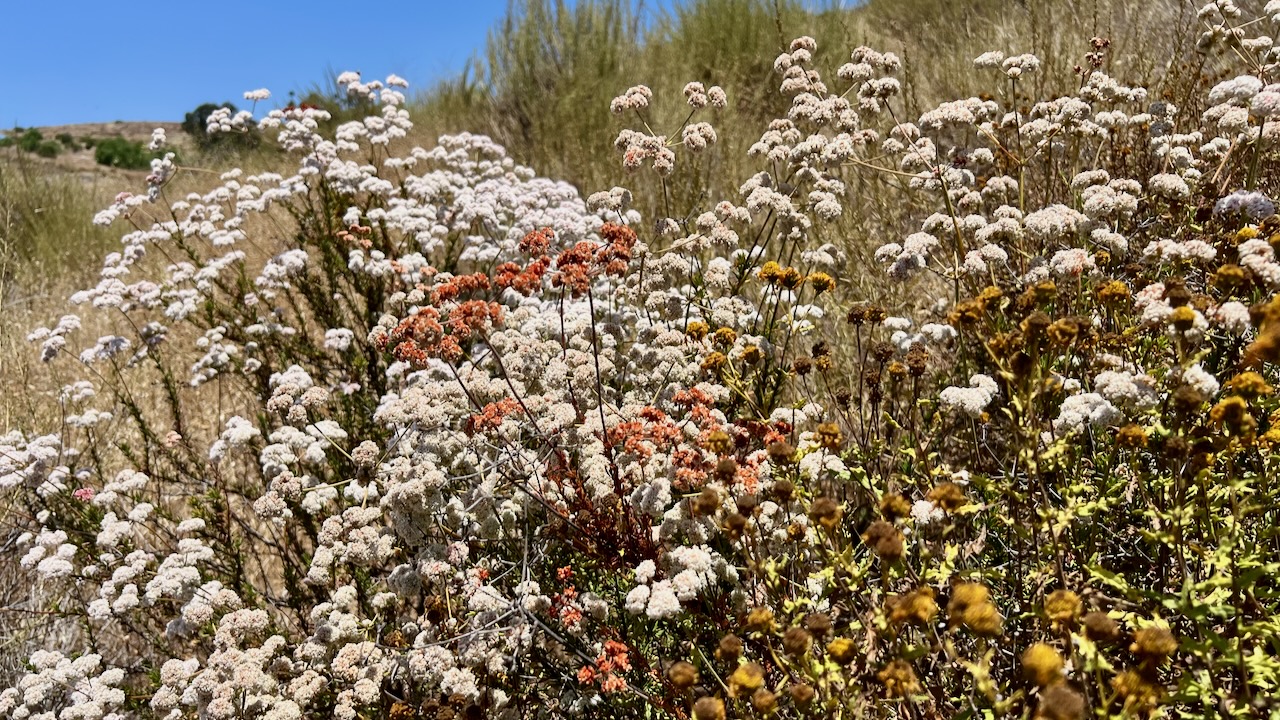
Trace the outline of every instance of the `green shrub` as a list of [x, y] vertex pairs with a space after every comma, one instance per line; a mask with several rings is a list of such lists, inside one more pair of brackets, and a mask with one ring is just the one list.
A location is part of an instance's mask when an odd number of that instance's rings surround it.
[[33, 128], [27, 130], [20, 135], [18, 139], [18, 147], [25, 152], [36, 152], [41, 144], [44, 140], [42, 133], [38, 130]]
[[151, 157], [141, 143], [120, 138], [111, 138], [100, 141], [95, 150], [95, 159], [98, 164], [127, 169], [144, 169], [148, 167]]
[[50, 158], [56, 157], [59, 153], [61, 148], [58, 142], [52, 141], [43, 141], [35, 148], [35, 153], [41, 157]]
[[62, 145], [72, 150], [77, 150], [79, 147], [74, 137], [69, 133], [64, 132], [57, 135], [56, 138]]

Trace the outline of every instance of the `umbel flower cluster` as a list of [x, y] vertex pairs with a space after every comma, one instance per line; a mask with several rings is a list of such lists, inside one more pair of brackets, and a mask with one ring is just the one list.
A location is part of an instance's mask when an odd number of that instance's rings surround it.
[[[12, 549], [60, 646], [38, 648], [0, 692], [0, 717], [26, 719], [633, 717], [728, 718], [1268, 716], [1280, 691], [1277, 505], [1271, 480], [1280, 472], [1280, 406], [1273, 391], [1280, 354], [1280, 216], [1275, 215], [1280, 54], [1260, 32], [1280, 18], [1280, 2], [1255, 23], [1221, 0], [1202, 9], [1204, 53], [1228, 71], [1181, 106], [1105, 75], [1106, 39], [1094, 40], [1073, 95], [1027, 102], [1022, 85], [1042, 68], [1035, 56], [988, 52], [974, 62], [992, 91], [904, 118], [900, 58], [862, 46], [825, 77], [814, 40], [799, 37], [773, 63], [789, 107], [749, 150], [759, 167], [734, 196], [691, 208], [638, 208], [624, 187], [589, 195], [520, 167], [484, 136], [443, 136], [432, 150], [411, 146], [401, 78], [338, 80], [373, 115], [337, 125], [316, 107], [210, 116], [211, 130], [273, 135], [294, 164], [288, 173], [227, 171], [218, 184], [178, 197], [183, 167], [157, 159], [144, 194], [123, 194], [96, 219], [125, 233], [94, 286], [73, 295], [71, 313], [30, 335], [63, 384], [51, 400], [64, 410], [56, 433], [0, 435], [0, 481]], [[633, 86], [611, 104], [624, 124], [615, 147], [637, 183], [666, 185], [692, 154], [717, 152], [714, 121], [733, 91], [689, 82], [683, 124], [655, 131], [651, 90]], [[887, 177], [926, 211], [873, 252], [881, 267], [854, 267], [853, 242], [832, 230], [854, 199], [848, 186], [868, 174]], [[887, 301], [854, 296], [854, 273], [877, 273]]]

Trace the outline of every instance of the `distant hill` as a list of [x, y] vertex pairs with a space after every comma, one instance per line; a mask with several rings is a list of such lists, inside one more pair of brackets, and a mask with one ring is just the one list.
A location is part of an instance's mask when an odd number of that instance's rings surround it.
[[[163, 128], [166, 132], [168, 143], [181, 151], [195, 146], [178, 122], [150, 121], [115, 121], [36, 127], [47, 141], [56, 141], [60, 136], [69, 135], [75, 142], [75, 148], [70, 148], [61, 144], [60, 151], [55, 158], [45, 158], [32, 153], [22, 152], [14, 147], [0, 148], [0, 159], [15, 160], [20, 156], [23, 161], [45, 165], [49, 173], [64, 173], [77, 175], [86, 182], [96, 182], [104, 178], [117, 176], [128, 177], [146, 173], [142, 170], [128, 170], [100, 165], [96, 162], [94, 149], [86, 146], [86, 140], [98, 141], [113, 138], [119, 138], [148, 144], [154, 128]], [[14, 134], [11, 129], [2, 132], [6, 135]]]

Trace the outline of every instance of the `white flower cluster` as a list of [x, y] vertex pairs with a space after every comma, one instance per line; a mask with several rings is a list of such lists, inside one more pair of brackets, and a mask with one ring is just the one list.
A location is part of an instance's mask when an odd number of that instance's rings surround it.
[[970, 379], [970, 387], [949, 387], [942, 390], [939, 396], [939, 402], [945, 407], [952, 408], [971, 418], [980, 417], [987, 407], [999, 393], [999, 387], [995, 380], [987, 375], [975, 374]]

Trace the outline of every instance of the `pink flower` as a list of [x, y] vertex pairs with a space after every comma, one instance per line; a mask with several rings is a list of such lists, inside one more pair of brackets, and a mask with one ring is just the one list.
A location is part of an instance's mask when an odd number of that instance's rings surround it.
[[73, 497], [81, 501], [87, 502], [92, 500], [96, 493], [94, 489], [90, 487], [83, 487], [73, 491]]

